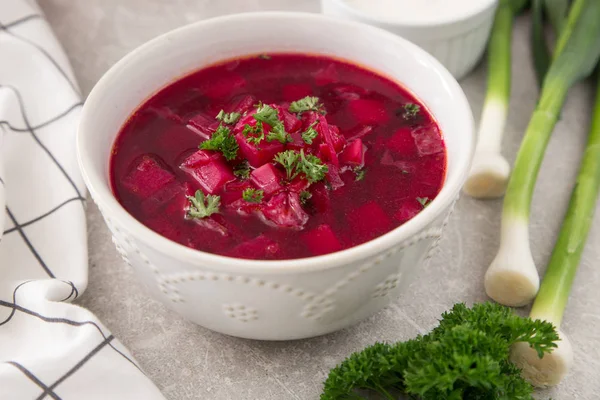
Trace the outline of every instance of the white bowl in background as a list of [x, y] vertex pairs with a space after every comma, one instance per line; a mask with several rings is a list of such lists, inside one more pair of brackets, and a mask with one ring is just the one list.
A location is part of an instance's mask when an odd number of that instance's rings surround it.
[[[212, 330], [239, 337], [275, 340], [306, 338], [338, 330], [364, 319], [382, 308], [406, 287], [433, 245], [439, 239], [442, 227], [458, 195], [470, 166], [475, 140], [471, 110], [462, 90], [450, 73], [430, 55], [402, 38], [375, 27], [314, 14], [265, 12], [234, 15], [199, 22], [167, 33], [136, 49], [112, 67], [95, 86], [85, 103], [77, 138], [78, 156], [84, 179], [112, 234], [117, 249], [155, 298], [186, 318]], [[109, 158], [116, 135], [131, 113], [152, 94], [186, 74], [224, 59], [266, 52], [295, 52], [325, 55], [352, 61], [377, 71], [401, 83], [424, 103], [436, 118], [445, 137], [448, 154], [447, 176], [441, 192], [420, 214], [402, 226], [365, 244], [332, 254], [309, 258], [279, 261], [257, 261], [231, 258], [194, 250], [160, 236], [132, 217], [113, 196], [109, 181]]]
[[[344, 0], [321, 0], [321, 6], [323, 14], [345, 19], [357, 21], [380, 27], [398, 35], [416, 44], [437, 58], [452, 74], [456, 79], [460, 79], [467, 75], [476, 65], [483, 55], [493, 25], [494, 15], [499, 0], [481, 0], [479, 6], [455, 18], [449, 19], [442, 16], [432, 21], [411, 21], [409, 15], [404, 16], [403, 20], [380, 19], [354, 8]], [[413, 0], [417, 1], [428, 1], [426, 0]]]

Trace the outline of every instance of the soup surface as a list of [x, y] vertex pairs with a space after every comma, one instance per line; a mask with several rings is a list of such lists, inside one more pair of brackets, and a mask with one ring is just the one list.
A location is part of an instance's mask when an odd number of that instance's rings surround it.
[[290, 54], [270, 54], [237, 59], [202, 69], [164, 88], [139, 107], [124, 125], [115, 142], [110, 162], [112, 186], [117, 199], [135, 218], [161, 235], [191, 248], [227, 256], [252, 259], [291, 259], [326, 254], [361, 244], [400, 226], [424, 209], [440, 190], [445, 177], [446, 151], [442, 136], [435, 121], [422, 104], [398, 84], [362, 67], [326, 57]]

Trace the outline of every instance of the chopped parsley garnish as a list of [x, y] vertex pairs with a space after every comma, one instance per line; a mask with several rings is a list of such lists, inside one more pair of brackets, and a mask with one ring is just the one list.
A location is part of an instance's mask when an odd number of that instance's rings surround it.
[[428, 206], [431, 202], [431, 201], [432, 200], [427, 197], [417, 197], [416, 199], [423, 207], [424, 208]]
[[266, 54], [263, 53], [258, 56], [258, 58], [266, 60], [270, 60], [272, 57], [270, 55]]
[[234, 112], [226, 113], [222, 110], [217, 114], [216, 119], [226, 124], [230, 125], [234, 124], [241, 118], [241, 114], [237, 112]]
[[397, 114], [402, 116], [405, 120], [409, 120], [415, 118], [419, 112], [420, 110], [420, 106], [416, 104], [412, 103], [407, 103], [399, 110]]
[[250, 175], [250, 167], [247, 161], [245, 159], [243, 162], [234, 167], [233, 172], [233, 173], [237, 178], [242, 179], [248, 179]]
[[242, 132], [246, 139], [248, 143], [258, 145], [264, 138], [264, 131], [262, 127], [262, 124], [258, 124], [254, 126], [254, 127], [248, 124], [245, 124]]
[[317, 121], [315, 121], [303, 132], [301, 136], [305, 143], [311, 145], [314, 139], [318, 136], [318, 132], [314, 129], [315, 124], [316, 125]]
[[260, 203], [262, 200], [264, 196], [264, 191], [262, 190], [258, 190], [253, 188], [249, 188], [244, 190], [242, 194], [242, 198], [247, 202], [254, 203]]
[[309, 191], [305, 190], [300, 193], [300, 200], [302, 204], [306, 204], [306, 203], [312, 196], [312, 195]]
[[205, 150], [212, 150], [221, 152], [227, 160], [232, 160], [236, 158], [239, 147], [235, 137], [230, 133], [230, 129], [221, 125], [220, 125], [212, 135], [210, 139], [205, 141], [200, 144], [199, 148]]
[[324, 114], [325, 112], [323, 104], [320, 101], [318, 97], [312, 96], [306, 96], [305, 98], [292, 102], [289, 107], [289, 111], [293, 113], [301, 113], [307, 111], [315, 111]]
[[263, 104], [259, 104], [257, 111], [253, 116], [258, 122], [262, 122], [268, 124], [271, 128], [269, 133], [266, 138], [269, 142], [276, 140], [284, 144], [294, 141], [286, 131], [283, 123], [278, 116], [277, 110], [270, 106]]
[[356, 176], [355, 177], [355, 181], [361, 181], [364, 179], [366, 171], [365, 168], [361, 167], [358, 167], [353, 170]]
[[317, 182], [325, 178], [325, 176], [328, 171], [327, 165], [324, 165], [321, 159], [311, 154], [307, 155], [304, 154], [303, 148], [300, 153], [299, 169], [304, 173], [308, 181], [311, 183]]
[[286, 150], [286, 151], [278, 153], [274, 158], [275, 161], [283, 166], [286, 171], [286, 175], [288, 180], [290, 180], [297, 176], [299, 172], [297, 169], [298, 162], [300, 158], [300, 154], [294, 150]]
[[187, 196], [190, 204], [187, 214], [188, 217], [194, 219], [200, 219], [208, 217], [213, 214], [219, 212], [220, 202], [220, 196], [210, 195], [205, 195], [201, 190], [197, 190], [194, 196]]
[[324, 179], [328, 169], [327, 165], [324, 165], [321, 159], [311, 154], [307, 155], [304, 154], [303, 148], [300, 152], [293, 150], [288, 150], [278, 153], [274, 158], [275, 161], [283, 166], [286, 171], [287, 180], [290, 180], [297, 176], [300, 172], [304, 174], [306, 178], [310, 183], [314, 183]]

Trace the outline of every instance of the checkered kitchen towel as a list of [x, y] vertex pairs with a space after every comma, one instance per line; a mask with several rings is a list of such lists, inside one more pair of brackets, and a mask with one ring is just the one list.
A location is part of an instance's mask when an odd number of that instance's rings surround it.
[[151, 400], [163, 398], [151, 381], [144, 375], [127, 351], [89, 311], [68, 303], [80, 296], [87, 286], [87, 257], [85, 215], [85, 188], [77, 167], [75, 151], [75, 133], [81, 107], [80, 94], [67, 59], [33, 0], [0, 0], [0, 138], [0, 199], [6, 195], [6, 213], [0, 220], [0, 233], [4, 219], [3, 235], [0, 244], [0, 400], [42, 399], [111, 400], [129, 399]]

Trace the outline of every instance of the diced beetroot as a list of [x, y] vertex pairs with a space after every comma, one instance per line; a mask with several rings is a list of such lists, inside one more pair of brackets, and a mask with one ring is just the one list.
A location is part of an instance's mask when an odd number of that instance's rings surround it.
[[340, 189], [343, 185], [344, 187], [344, 182], [340, 176], [339, 169], [335, 165], [331, 164], [327, 164], [328, 168], [327, 179], [333, 190]]
[[340, 134], [339, 128], [337, 126], [329, 124], [329, 129], [332, 139], [333, 145], [336, 151], [336, 152], [340, 152], [345, 146], [347, 142], [344, 136]]
[[286, 132], [294, 132], [299, 130], [302, 126], [302, 122], [293, 114], [292, 114], [282, 107], [276, 106], [280, 120], [282, 120], [285, 128]]
[[346, 132], [345, 135], [346, 139], [349, 141], [360, 138], [369, 134], [373, 131], [373, 127], [372, 126], [364, 125], [357, 125], [356, 127]]
[[287, 183], [287, 190], [294, 192], [299, 193], [306, 189], [310, 186], [310, 184], [305, 178], [301, 176], [298, 176], [292, 180], [288, 185]]
[[198, 150], [186, 158], [181, 165], [182, 167], [189, 168], [197, 167], [203, 165], [207, 164], [212, 161], [217, 161], [223, 159], [221, 154], [217, 152], [205, 150]]
[[221, 204], [228, 205], [242, 198], [243, 191], [247, 189], [254, 187], [249, 181], [242, 181], [236, 180], [230, 182], [226, 184], [224, 189], [221, 195]]
[[168, 217], [173, 218], [180, 218], [184, 216], [190, 204], [187, 196], [194, 196], [195, 191], [190, 184], [186, 182], [183, 185], [182, 191], [178, 193], [171, 199], [167, 205], [164, 210], [164, 214]]
[[301, 114], [302, 128], [303, 131], [307, 129], [317, 121], [319, 117], [319, 113], [312, 111], [308, 111]]
[[423, 207], [416, 199], [406, 199], [401, 202], [398, 211], [394, 215], [394, 219], [399, 222], [404, 223], [412, 218], [422, 211]]
[[338, 97], [345, 100], [355, 100], [368, 93], [365, 89], [355, 85], [344, 83], [342, 83], [335, 86], [331, 91]]
[[404, 127], [397, 130], [392, 137], [382, 144], [396, 154], [406, 157], [410, 158], [418, 155], [418, 149], [415, 143], [415, 141], [412, 135], [412, 129], [408, 127]]
[[338, 251], [342, 249], [342, 246], [329, 225], [321, 225], [316, 228], [302, 235], [302, 238], [311, 252], [316, 255], [322, 255]]
[[319, 153], [320, 158], [325, 162], [331, 162], [332, 157], [331, 156], [331, 151], [329, 147], [324, 143], [322, 143], [318, 145]]
[[[206, 218], [196, 219], [192, 220], [200, 227], [205, 230], [210, 231], [220, 236], [226, 237], [232, 235], [229, 231], [224, 225], [219, 222], [215, 220], [213, 216]], [[197, 229], [194, 231], [198, 231]]]
[[326, 67], [319, 70], [313, 74], [314, 78], [315, 78], [315, 82], [318, 86], [322, 86], [339, 81], [339, 75], [336, 66], [333, 64], [331, 64]]
[[310, 203], [318, 213], [323, 213], [329, 212], [331, 208], [331, 204], [330, 200], [329, 191], [323, 183], [317, 183], [311, 190], [311, 194]]
[[271, 161], [276, 154], [284, 150], [283, 144], [277, 141], [269, 142], [262, 140], [258, 147], [255, 145], [247, 142], [246, 138], [242, 133], [238, 133], [236, 137], [239, 147], [241, 157], [247, 159], [251, 166], [257, 168]]
[[345, 164], [355, 167], [364, 165], [364, 153], [366, 149], [364, 147], [361, 139], [357, 139], [352, 142], [348, 144], [340, 156], [340, 161]]
[[302, 132], [303, 131], [299, 130], [290, 134], [292, 138], [292, 142], [287, 144], [287, 149], [297, 150], [298, 151], [304, 148], [306, 145], [302, 137]]
[[269, 196], [283, 189], [281, 182], [283, 175], [272, 163], [267, 163], [251, 172], [251, 180], [258, 189], [263, 190], [265, 195]]
[[389, 120], [389, 116], [387, 112], [384, 104], [380, 101], [369, 99], [357, 99], [359, 100], [354, 100], [349, 103], [349, 109], [352, 114], [359, 123], [367, 125], [370, 124], [380, 124], [385, 123]]
[[180, 213], [178, 213], [179, 217], [183, 216], [187, 200], [186, 196], [191, 195], [190, 191], [191, 191], [189, 183], [182, 183], [174, 181], [156, 192], [142, 201], [142, 209], [145, 215], [153, 215], [160, 209], [166, 205], [169, 213], [175, 209], [179, 209]]
[[281, 192], [270, 199], [262, 208], [262, 214], [266, 222], [269, 222], [280, 227], [292, 228], [297, 229], [301, 229], [308, 220], [309, 216], [302, 208], [300, 199], [298, 193], [288, 192]]
[[162, 161], [155, 156], [146, 154], [138, 158], [134, 161], [133, 166], [127, 175], [121, 181], [122, 186], [140, 198], [146, 198], [164, 187], [175, 180], [175, 175], [169, 171]]
[[[235, 178], [229, 167], [222, 158], [212, 158], [206, 164], [201, 161], [194, 165], [190, 166], [186, 163], [189, 159], [189, 158], [179, 167], [197, 181], [202, 187], [207, 194], [215, 194], [221, 191], [224, 185]], [[198, 154], [200, 152], [196, 152], [193, 156]]]
[[257, 102], [255, 97], [251, 95], [246, 95], [242, 97], [234, 99], [228, 106], [226, 112], [235, 112], [243, 114], [253, 108]]
[[332, 134], [329, 128], [327, 121], [323, 116], [319, 115], [318, 118], [318, 123], [316, 126], [316, 131], [323, 137], [325, 142], [329, 148], [330, 152], [330, 160], [333, 165], [338, 166], [339, 162], [333, 141]]
[[444, 151], [444, 145], [443, 140], [438, 129], [434, 126], [429, 127], [425, 127], [416, 129], [411, 132], [413, 139], [418, 151], [421, 156], [434, 154], [439, 153]]
[[392, 228], [392, 223], [389, 218], [379, 204], [375, 201], [371, 201], [356, 209], [351, 213], [348, 214], [348, 223], [354, 235], [360, 236], [366, 238], [372, 238], [379, 234], [387, 231]]
[[283, 87], [282, 91], [284, 100], [291, 102], [301, 99], [312, 94], [312, 87], [308, 84], [304, 84], [300, 83], [298, 84], [289, 84]]
[[257, 123], [256, 119], [253, 117], [252, 112], [244, 116], [243, 115], [234, 127], [233, 132], [235, 134], [242, 133], [246, 125], [248, 125], [252, 127], [255, 127], [258, 122]]
[[213, 99], [220, 99], [228, 96], [242, 88], [246, 85], [245, 79], [240, 75], [234, 72], [229, 72], [221, 74], [216, 80], [210, 81], [204, 89], [204, 94]]
[[220, 123], [215, 118], [207, 115], [203, 113], [199, 113], [193, 117], [188, 120], [187, 127], [194, 132], [201, 136], [205, 140], [209, 139], [218, 127]]
[[245, 242], [235, 247], [229, 254], [229, 256], [234, 257], [250, 259], [270, 259], [277, 258], [280, 249], [279, 244], [263, 235], [260, 236]]

